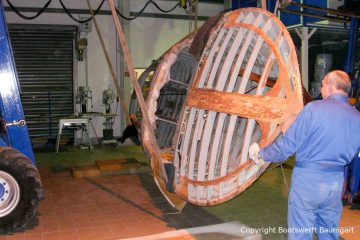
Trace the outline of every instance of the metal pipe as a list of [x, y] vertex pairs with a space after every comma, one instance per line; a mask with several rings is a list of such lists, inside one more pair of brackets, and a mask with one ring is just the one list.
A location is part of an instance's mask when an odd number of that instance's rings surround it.
[[357, 33], [359, 25], [359, 19], [355, 18], [352, 18], [351, 21], [350, 25], [349, 38], [349, 42], [347, 56], [345, 68], [345, 70], [348, 74], [352, 74], [352, 73], [354, 69], [354, 62], [356, 46]]
[[336, 15], [340, 16], [344, 16], [351, 17], [360, 18], [360, 15], [357, 15], [353, 13], [345, 12], [333, 9], [320, 7], [311, 5], [309, 5], [301, 3], [293, 2], [294, 1], [290, 2], [291, 5], [296, 6], [303, 8], [305, 8], [313, 10], [325, 12]]
[[280, 11], [287, 13], [295, 14], [303, 16], [314, 17], [316, 18], [328, 20], [338, 22], [345, 23], [349, 22], [349, 19], [334, 17], [326, 15], [317, 14], [313, 13], [307, 13], [299, 11], [290, 10], [283, 8], [279, 8]]

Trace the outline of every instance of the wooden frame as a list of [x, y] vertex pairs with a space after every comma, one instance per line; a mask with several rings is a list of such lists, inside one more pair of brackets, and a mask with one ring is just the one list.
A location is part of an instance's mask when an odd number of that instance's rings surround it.
[[[195, 69], [190, 81], [183, 79], [190, 79], [179, 74], [179, 78], [173, 79], [174, 65], [179, 63], [180, 55], [192, 49], [201, 30], [194, 32], [177, 43], [162, 56], [153, 77], [150, 91], [147, 96], [146, 109], [151, 124], [142, 123], [141, 137], [143, 145], [150, 156], [155, 179], [166, 198], [180, 210], [184, 205], [184, 201], [205, 206], [215, 205], [231, 199], [245, 190], [264, 172], [268, 164], [258, 166], [248, 159], [249, 146], [254, 142], [258, 142], [262, 146], [268, 145], [290, 126], [296, 116], [303, 107], [302, 87], [295, 48], [290, 36], [285, 27], [276, 16], [262, 9], [256, 8], [246, 8], [230, 12], [217, 18], [214, 24], [206, 30], [206, 42], [203, 47], [202, 53], [191, 66]], [[189, 84], [185, 98], [173, 98], [162, 97], [162, 92], [172, 82], [182, 85]], [[174, 167], [175, 174], [172, 184], [174, 193], [169, 192], [169, 183], [163, 176], [162, 164], [169, 163]], [[166, 118], [160, 119], [159, 114], [170, 100], [175, 108], [180, 110], [170, 120]], [[155, 132], [161, 159], [156, 159], [154, 145], [149, 136]], [[170, 135], [162, 124], [165, 120], [175, 125]], [[158, 136], [166, 136], [166, 143]], [[188, 66], [175, 70], [182, 71]]]

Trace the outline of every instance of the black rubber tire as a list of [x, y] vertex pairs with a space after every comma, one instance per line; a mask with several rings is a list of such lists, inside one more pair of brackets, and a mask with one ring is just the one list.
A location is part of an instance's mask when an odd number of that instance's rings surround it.
[[14, 209], [6, 215], [0, 218], [0, 233], [10, 234], [17, 230], [24, 228], [26, 224], [35, 216], [38, 208], [39, 202], [43, 197], [42, 187], [40, 177], [37, 169], [27, 157], [15, 149], [7, 147], [0, 147], [0, 171], [3, 171], [12, 176], [18, 183], [20, 190], [20, 200]]

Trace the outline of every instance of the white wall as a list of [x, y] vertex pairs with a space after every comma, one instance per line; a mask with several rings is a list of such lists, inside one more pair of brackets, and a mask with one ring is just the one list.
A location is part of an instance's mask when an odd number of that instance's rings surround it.
[[[130, 22], [130, 34], [132, 55], [134, 60], [135, 66], [139, 68], [143, 68], [149, 66], [152, 60], [159, 57], [170, 47], [189, 33], [189, 21], [180, 19], [149, 18], [147, 17], [139, 17], [135, 20]], [[199, 16], [213, 16], [224, 10], [224, 6], [219, 4], [211, 4], [199, 3]], [[145, 4], [148, 0], [139, 0], [135, 1], [131, 1], [131, 11], [138, 12]], [[156, 1], [160, 7], [166, 10], [170, 9], [179, 1]], [[187, 14], [183, 8], [178, 7], [170, 14], [181, 15], [185, 15]], [[144, 11], [147, 13], [161, 13], [152, 5], [151, 5]], [[203, 21], [198, 21], [198, 28], [205, 22]]]
[[[157, 58], [172, 45], [189, 33], [189, 20], [158, 18], [140, 17], [132, 21], [124, 20], [124, 32], [128, 41], [127, 43], [136, 68], [144, 68], [150, 65], [151, 61]], [[110, 72], [101, 48], [100, 42], [93, 23], [92, 30], [87, 36], [88, 42], [88, 67], [89, 65], [88, 77], [89, 85], [93, 93], [93, 108], [88, 110], [95, 112], [104, 112], [104, 107], [102, 104], [102, 91], [110, 87], [115, 91]], [[117, 56], [119, 47], [117, 43], [117, 36], [112, 17], [111, 15], [98, 15], [96, 18], [100, 27], [103, 38], [114, 68], [119, 69], [120, 62]], [[44, 13], [39, 17], [33, 20], [24, 20], [18, 16], [13, 12], [6, 12], [7, 23], [36, 24], [77, 25], [79, 25], [64, 13]], [[215, 4], [205, 4], [199, 3], [199, 16], [212, 16], [218, 13], [224, 9], [223, 5]], [[125, 15], [128, 16], [129, 11], [134, 12], [138, 12], [145, 4], [148, 0], [126, 0], [118, 1], [114, 0], [115, 3], [122, 3], [126, 7], [131, 9], [125, 9]], [[85, 66], [84, 62], [77, 62], [75, 65], [75, 86], [85, 85]], [[35, 7], [39, 8], [43, 6], [46, 1], [40, 0], [11, 0], [12, 4], [17, 7]], [[88, 9], [86, 1], [62, 0], [68, 9]], [[104, 120], [101, 116], [92, 121], [96, 130], [97, 136], [102, 137], [103, 122]], [[114, 136], [120, 136], [122, 132], [121, 119], [117, 116], [114, 126]], [[157, 0], [158, 5], [164, 9], [169, 9], [179, 1], [163, 1]], [[129, 101], [132, 89], [128, 78], [125, 78], [125, 98]], [[53, 0], [49, 8], [63, 9], [58, 0]], [[150, 13], [162, 13], [150, 4], [145, 12]], [[174, 11], [169, 14], [185, 15], [186, 11], [179, 7]], [[94, 10], [101, 2], [101, 0], [90, 0], [91, 4]], [[81, 17], [89, 17], [90, 15], [73, 14], [78, 20]], [[101, 10], [110, 10], [106, 0]], [[30, 16], [34, 15], [34, 13], [24, 12], [25, 15]], [[112, 107], [115, 112], [116, 106], [115, 102]], [[6, 0], [2, 2], [7, 6]], [[199, 27], [203, 22], [198, 22]], [[119, 79], [124, 76], [118, 76]], [[92, 136], [95, 136], [92, 131]]]

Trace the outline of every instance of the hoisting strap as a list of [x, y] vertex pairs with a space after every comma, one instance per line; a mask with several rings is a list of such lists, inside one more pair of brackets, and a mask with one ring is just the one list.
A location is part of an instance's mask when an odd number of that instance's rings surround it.
[[139, 104], [142, 113], [144, 124], [148, 130], [148, 136], [153, 147], [153, 152], [151, 153], [154, 160], [158, 163], [161, 176], [166, 184], [168, 180], [166, 173], [165, 168], [161, 159], [159, 147], [156, 140], [154, 132], [153, 133], [149, 115], [148, 114], [147, 109], [143, 95], [142, 91], [136, 78], [136, 75], [132, 60], [128, 50], [119, 19], [116, 12], [115, 6], [113, 0], [108, 0], [109, 5], [111, 10], [117, 32], [118, 36], [124, 55], [125, 60], [127, 65], [130, 76]]
[[101, 32], [94, 14], [90, 3], [89, 0], [87, 0], [88, 7], [95, 25], [96, 31], [100, 41], [102, 49], [104, 54], [114, 83], [116, 88], [117, 95], [120, 100], [120, 104], [123, 112], [125, 116], [126, 124], [126, 125], [130, 125], [131, 123], [129, 116], [129, 112], [125, 102], [124, 96], [121, 93], [120, 87], [112, 65], [107, 51], [105, 46], [104, 43]]

